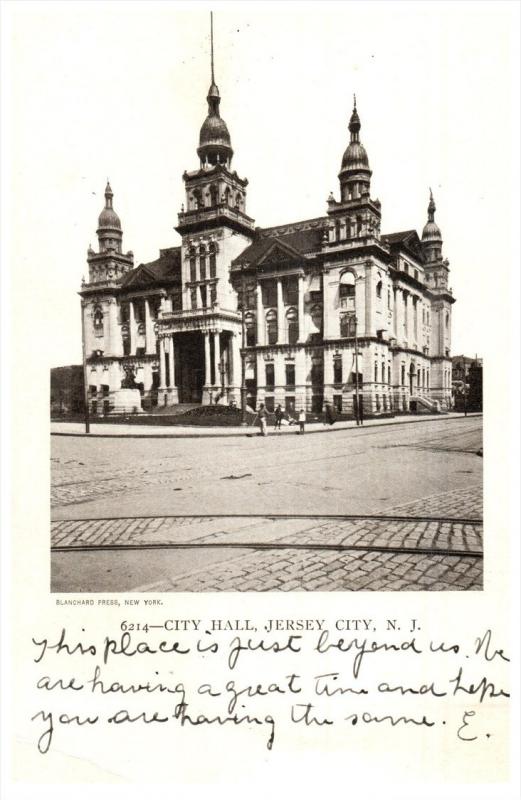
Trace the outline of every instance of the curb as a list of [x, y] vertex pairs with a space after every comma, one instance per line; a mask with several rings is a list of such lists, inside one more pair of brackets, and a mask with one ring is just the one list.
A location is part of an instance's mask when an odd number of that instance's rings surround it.
[[[261, 435], [256, 432], [239, 432], [208, 434], [203, 433], [197, 434], [158, 434], [148, 433], [142, 434], [124, 433], [120, 434], [60, 432], [51, 432], [51, 436], [91, 438], [122, 439], [190, 439], [245, 438], [256, 438]], [[338, 433], [343, 431], [360, 430], [398, 425], [434, 422], [445, 419], [447, 421], [458, 421], [470, 418], [482, 418], [482, 412], [476, 412], [466, 416], [448, 417], [442, 416], [426, 419], [419, 418], [405, 421], [395, 418], [387, 422], [372, 423], [370, 422], [361, 426], [355, 426], [313, 430], [306, 431], [305, 435], [329, 433]], [[279, 431], [280, 435], [286, 436], [291, 435], [299, 435], [298, 429], [289, 431]], [[278, 436], [279, 434], [272, 433], [272, 436]]]

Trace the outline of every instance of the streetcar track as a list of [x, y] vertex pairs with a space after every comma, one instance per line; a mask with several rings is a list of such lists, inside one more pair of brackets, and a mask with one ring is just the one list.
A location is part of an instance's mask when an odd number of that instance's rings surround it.
[[443, 522], [455, 524], [465, 524], [482, 526], [483, 518], [451, 517], [444, 516], [424, 515], [355, 514], [330, 514], [260, 513], [245, 514], [241, 513], [223, 513], [221, 514], [150, 514], [116, 517], [94, 517], [51, 520], [51, 525], [62, 523], [83, 523], [105, 521], [114, 521], [121, 522], [125, 520], [133, 521], [137, 520], [174, 519], [212, 520], [227, 519], [263, 519], [270, 521], [282, 519], [339, 520], [356, 520], [397, 521], [426, 522]]
[[344, 552], [348, 551], [389, 553], [393, 554], [444, 556], [463, 558], [483, 559], [483, 551], [440, 548], [422, 548], [391, 546], [361, 545], [352, 545], [321, 543], [242, 542], [203, 542], [161, 543], [134, 544], [80, 545], [51, 547], [51, 552], [56, 553], [158, 550], [213, 549], [275, 550], [296, 550], [329, 551]]

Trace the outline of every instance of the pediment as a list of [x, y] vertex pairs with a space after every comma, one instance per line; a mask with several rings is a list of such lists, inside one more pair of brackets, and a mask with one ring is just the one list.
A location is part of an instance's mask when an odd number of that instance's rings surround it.
[[278, 264], [284, 262], [299, 260], [302, 260], [303, 256], [301, 253], [285, 243], [276, 241], [272, 244], [257, 261], [257, 265]]
[[134, 273], [130, 275], [125, 283], [125, 287], [148, 287], [156, 283], [155, 275], [144, 266], [141, 266], [136, 269]]

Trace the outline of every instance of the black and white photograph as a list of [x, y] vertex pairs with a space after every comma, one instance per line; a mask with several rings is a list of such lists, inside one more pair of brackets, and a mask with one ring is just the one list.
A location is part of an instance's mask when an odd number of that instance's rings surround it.
[[[454, 210], [461, 202], [476, 203], [474, 165], [455, 173], [475, 124], [468, 107], [478, 99], [479, 73], [453, 125], [469, 127], [458, 139], [446, 127], [453, 108], [443, 86], [407, 93], [408, 57], [392, 65], [403, 84], [392, 93], [382, 83], [385, 58], [395, 58], [396, 41], [382, 52], [370, 40], [338, 52], [340, 41], [328, 29], [327, 68], [337, 77], [321, 80], [325, 67], [304, 66], [313, 15], [295, 27], [293, 38], [302, 37], [301, 60], [289, 69], [277, 19], [229, 10], [176, 16], [181, 46], [156, 58], [159, 85], [146, 103], [154, 122], [131, 130], [138, 99], [127, 110], [113, 86], [116, 51], [98, 56], [98, 69], [108, 83], [85, 83], [83, 105], [100, 108], [83, 122], [93, 148], [74, 189], [84, 194], [77, 209], [68, 198], [69, 277], [70, 331], [61, 327], [74, 363], [55, 363], [51, 371], [51, 585], [53, 591], [462, 591], [483, 589], [482, 437], [483, 329], [468, 324], [476, 315], [475, 262], [485, 258], [479, 236], [471, 241]], [[436, 80], [436, 46], [420, 65], [427, 83]], [[137, 165], [128, 150], [138, 137], [146, 155]], [[127, 92], [133, 75], [118, 74]], [[167, 146], [155, 142], [158, 127]], [[185, 34], [193, 47], [188, 61]]]
[[310, 798], [355, 794], [365, 800], [513, 800], [518, 796], [519, 692], [511, 695], [519, 661], [519, 533], [520, 3], [507, 0], [347, 0], [343, 2], [131, 0], [0, 0], [1, 250], [1, 649], [1, 798], [136, 800], [151, 792], [182, 798]]

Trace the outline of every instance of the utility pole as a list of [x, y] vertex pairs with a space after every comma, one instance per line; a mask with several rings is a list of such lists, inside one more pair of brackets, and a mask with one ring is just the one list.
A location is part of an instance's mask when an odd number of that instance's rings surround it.
[[83, 298], [81, 302], [82, 322], [82, 356], [83, 372], [84, 394], [84, 411], [85, 431], [86, 435], [90, 433], [90, 421], [89, 404], [88, 391], [87, 374], [86, 351], [85, 319], [86, 313], [86, 304]]
[[358, 427], [361, 423], [361, 419], [359, 403], [360, 402], [359, 391], [359, 382], [358, 359], [358, 348], [357, 325], [357, 318], [355, 314], [354, 321], [354, 327], [355, 349], [355, 386], [356, 408], [356, 423]]
[[245, 357], [246, 335], [245, 312], [246, 297], [245, 286], [244, 268], [242, 265], [241, 282], [241, 425], [247, 425], [246, 414], [246, 370]]
[[219, 370], [221, 378], [221, 395], [224, 400], [225, 394], [225, 375], [226, 369], [224, 357], [224, 353], [220, 360], [220, 365]]

